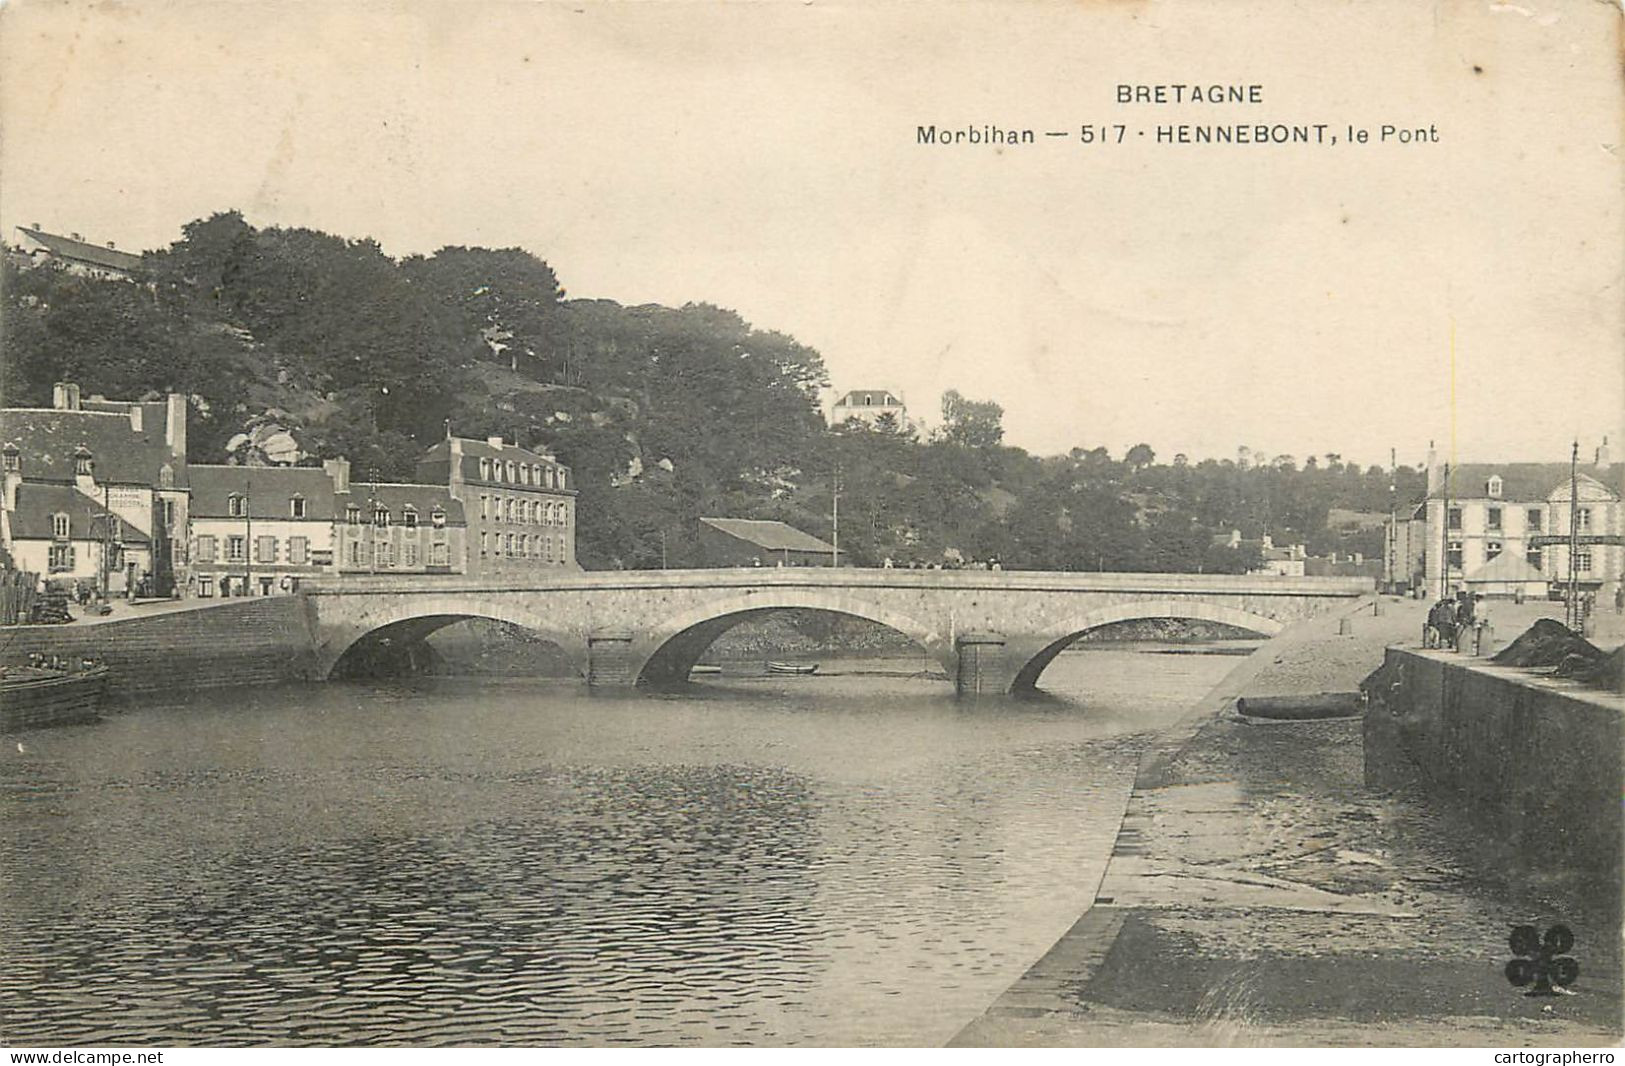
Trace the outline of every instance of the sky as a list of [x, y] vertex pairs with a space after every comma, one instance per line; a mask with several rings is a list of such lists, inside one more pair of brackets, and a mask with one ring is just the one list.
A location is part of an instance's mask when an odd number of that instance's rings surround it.
[[[550, 262], [572, 296], [724, 306], [819, 350], [836, 389], [889, 388], [930, 419], [945, 388], [1004, 406], [1007, 441], [1038, 453], [1149, 443], [1161, 458], [1334, 453], [1362, 463], [1420, 463], [1430, 443], [1461, 460], [1565, 460], [1573, 438], [1587, 457], [1605, 434], [1625, 459], [1625, 214], [1622, 209], [1620, 10], [1596, 0], [1289, 2], [734, 3], [129, 3], [14, 0], [0, 10], [0, 223], [9, 242], [30, 223], [139, 251], [169, 244], [187, 221], [235, 207], [255, 225], [305, 226], [378, 241], [395, 256], [461, 245], [522, 246]], [[1160, 125], [1323, 124], [1338, 145], [1158, 145]], [[1118, 104], [1117, 85], [1258, 84], [1259, 104]], [[920, 145], [918, 127], [981, 127], [1038, 130], [1036, 145]], [[1381, 125], [1438, 130], [1436, 143], [1381, 143]], [[1082, 126], [1107, 126], [1106, 142], [1082, 143]], [[1370, 129], [1372, 142], [1348, 144], [1349, 126]]]

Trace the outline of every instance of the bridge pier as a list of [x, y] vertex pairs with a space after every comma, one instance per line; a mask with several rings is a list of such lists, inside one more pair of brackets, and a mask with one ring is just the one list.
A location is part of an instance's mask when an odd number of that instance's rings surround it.
[[632, 652], [632, 636], [630, 632], [611, 631], [590, 634], [588, 638], [588, 660], [586, 677], [589, 687], [629, 687], [635, 685], [637, 681]]
[[988, 633], [967, 633], [959, 636], [955, 642], [957, 665], [955, 680], [957, 696], [1005, 695], [1010, 692], [1016, 668], [1011, 663], [1006, 640], [1003, 635]]

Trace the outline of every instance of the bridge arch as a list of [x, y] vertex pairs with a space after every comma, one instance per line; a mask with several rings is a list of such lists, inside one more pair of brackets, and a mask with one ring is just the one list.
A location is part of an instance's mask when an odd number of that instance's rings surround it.
[[323, 611], [316, 642], [315, 677], [329, 679], [348, 653], [365, 649], [367, 642], [418, 643], [447, 625], [478, 618], [514, 625], [562, 648], [578, 674], [586, 675], [586, 635], [556, 624], [545, 611], [536, 610], [506, 597], [471, 597], [465, 594], [445, 595], [391, 595], [375, 598], [353, 616], [344, 617], [345, 597], [334, 597], [338, 612]]
[[955, 671], [954, 651], [949, 640], [930, 625], [906, 613], [885, 606], [841, 588], [770, 586], [694, 606], [664, 619], [639, 636], [633, 645], [633, 676], [640, 681], [672, 681], [685, 679], [706, 649], [724, 633], [751, 618], [779, 610], [792, 609], [816, 610], [865, 619], [897, 631], [921, 646], [952, 677]]
[[1027, 647], [1036, 649], [1018, 657], [1019, 662], [1011, 686], [1012, 693], [1034, 690], [1041, 674], [1064, 649], [1085, 632], [1115, 622], [1161, 618], [1188, 619], [1220, 623], [1272, 637], [1285, 629], [1285, 623], [1278, 619], [1220, 603], [1198, 599], [1174, 599], [1170, 598], [1108, 604], [1083, 612], [1045, 630], [1035, 637]]

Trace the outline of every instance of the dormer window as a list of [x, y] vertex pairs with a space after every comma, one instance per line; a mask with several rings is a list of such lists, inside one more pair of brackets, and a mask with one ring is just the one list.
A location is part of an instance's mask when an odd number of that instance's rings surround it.
[[245, 495], [233, 493], [228, 496], [227, 507], [229, 517], [245, 517], [247, 513], [247, 506], [248, 500]]
[[55, 513], [51, 517], [53, 539], [60, 540], [69, 540], [70, 524], [69, 515], [65, 513]]
[[491, 478], [491, 460], [487, 457], [481, 457], [479, 461], [479, 475], [481, 480], [489, 481]]
[[411, 505], [407, 505], [403, 510], [402, 521], [404, 526], [408, 528], [416, 528], [418, 524], [418, 517], [416, 509]]
[[1503, 488], [1503, 483], [1500, 475], [1493, 475], [1487, 481], [1487, 492], [1490, 497], [1495, 498], [1501, 497]]
[[75, 476], [91, 476], [93, 469], [93, 459], [92, 454], [82, 443], [74, 453]]
[[511, 483], [517, 483], [517, 463], [513, 460], [506, 461], [506, 480]]
[[290, 516], [295, 519], [302, 519], [306, 517], [306, 501], [304, 497], [300, 495], [295, 495], [289, 500], [290, 512]]
[[20, 468], [20, 450], [13, 442], [7, 442], [2, 450], [0, 448], [0, 463], [3, 463], [4, 472], [18, 472]]
[[361, 521], [361, 510], [359, 505], [351, 504], [346, 507], [346, 520], [349, 525], [359, 525]]
[[431, 523], [434, 528], [444, 528], [446, 521], [446, 514], [443, 508], [437, 505], [431, 512]]
[[374, 507], [373, 520], [376, 527], [387, 527], [389, 524], [389, 509], [380, 503]]

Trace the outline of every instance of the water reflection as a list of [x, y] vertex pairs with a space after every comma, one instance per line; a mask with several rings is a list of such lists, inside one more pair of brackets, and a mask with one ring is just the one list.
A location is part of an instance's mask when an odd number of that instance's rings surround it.
[[940, 1043], [983, 1008], [1074, 920], [1094, 890], [1146, 731], [1166, 724], [1238, 660], [1095, 651], [1062, 657], [1044, 680], [1062, 698], [1039, 704], [957, 704], [940, 683], [898, 676], [723, 680], [682, 696], [602, 698], [568, 685], [453, 681], [262, 690], [143, 706], [94, 727], [32, 732], [0, 761], [0, 936], [0, 1032], [8, 1043], [335, 1044], [733, 1044]]

